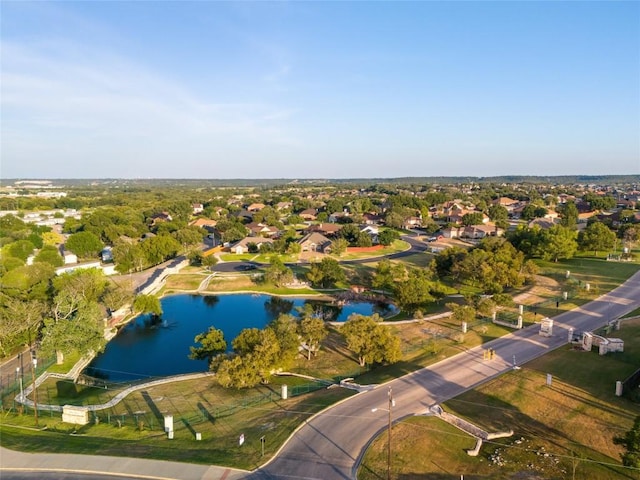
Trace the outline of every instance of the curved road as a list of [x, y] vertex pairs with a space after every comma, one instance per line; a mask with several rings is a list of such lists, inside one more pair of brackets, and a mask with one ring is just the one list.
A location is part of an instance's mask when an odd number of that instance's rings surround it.
[[[387, 427], [388, 417], [384, 408], [388, 405], [387, 386], [392, 388], [396, 406], [392, 409], [394, 421], [406, 416], [426, 413], [430, 406], [438, 404], [513, 368], [514, 355], [517, 364], [524, 363], [568, 342], [568, 329], [573, 328], [577, 331], [588, 331], [596, 329], [611, 319], [624, 315], [640, 305], [640, 271], [623, 285], [583, 307], [562, 314], [554, 318], [554, 336], [547, 338], [538, 335], [539, 326], [535, 325], [515, 332], [390, 382], [383, 387], [357, 395], [327, 410], [306, 422], [288, 441], [273, 461], [251, 475], [251, 479], [355, 479], [357, 465], [368, 444], [375, 435]], [[490, 347], [496, 351], [496, 360], [483, 361], [482, 350]], [[370, 410], [377, 407], [381, 409], [374, 413]]]
[[[400, 238], [410, 244], [410, 248], [402, 252], [355, 260], [343, 260], [337, 259], [340, 263], [349, 264], [355, 264], [371, 262], [381, 258], [387, 258], [391, 259], [403, 257], [426, 251], [428, 247], [423, 241], [417, 239], [417, 234], [412, 235], [404, 235]], [[262, 264], [250, 261], [224, 261], [216, 264], [212, 270], [215, 272], [227, 273], [236, 272], [246, 272], [261, 267]], [[309, 262], [300, 262], [298, 263], [287, 263], [286, 265], [290, 267]]]
[[[387, 427], [387, 386], [392, 387], [395, 404], [393, 410], [393, 422], [407, 416], [426, 413], [428, 409], [513, 368], [514, 357], [517, 364], [524, 363], [566, 343], [569, 327], [579, 331], [595, 330], [611, 319], [619, 317], [640, 306], [640, 271], [619, 288], [577, 309], [554, 317], [554, 336], [547, 338], [538, 335], [539, 325], [534, 325], [459, 354], [429, 367], [408, 374], [372, 391], [361, 393], [328, 409], [305, 422], [292, 436], [270, 463], [247, 475], [234, 471], [234, 478], [265, 479], [277, 479], [326, 480], [355, 478], [358, 463], [371, 439]], [[182, 467], [182, 474], [172, 473], [170, 469], [163, 469], [163, 478], [212, 478], [190, 470], [192, 465], [169, 464]], [[490, 347], [496, 351], [496, 360], [483, 361], [482, 350]], [[12, 468], [9, 456], [3, 455], [3, 468]], [[100, 457], [89, 457], [96, 459], [96, 465], [101, 463]], [[46, 454], [50, 459], [63, 457]], [[122, 464], [135, 460], [121, 459]], [[370, 411], [377, 406], [378, 412]], [[88, 457], [74, 456], [83, 460]]]

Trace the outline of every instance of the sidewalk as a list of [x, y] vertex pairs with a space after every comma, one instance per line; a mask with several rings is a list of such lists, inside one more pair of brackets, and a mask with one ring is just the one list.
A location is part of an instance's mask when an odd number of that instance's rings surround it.
[[0, 447], [0, 478], [3, 470], [18, 470], [35, 472], [40, 471], [56, 471], [91, 475], [108, 473], [112, 475], [135, 476], [152, 480], [236, 480], [248, 477], [251, 472], [223, 467], [134, 458], [67, 454], [28, 453], [18, 452]]

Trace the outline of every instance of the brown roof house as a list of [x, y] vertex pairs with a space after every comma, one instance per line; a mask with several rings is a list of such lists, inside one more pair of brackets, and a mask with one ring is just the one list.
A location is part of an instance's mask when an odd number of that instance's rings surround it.
[[301, 249], [303, 252], [307, 251], [311, 252], [330, 253], [331, 251], [331, 241], [326, 237], [320, 233], [316, 232], [313, 232], [306, 235], [301, 239], [297, 242], [301, 245]]
[[215, 230], [215, 227], [218, 221], [206, 218], [199, 218], [189, 223], [190, 226], [194, 226], [198, 227], [203, 228], [211, 233]]
[[264, 207], [265, 209], [265, 204], [259, 203], [253, 203], [246, 207], [246, 209], [247, 211], [252, 212], [256, 212], [262, 210]]
[[310, 209], [306, 209], [302, 211], [298, 214], [303, 220], [310, 221], [316, 220], [317, 216], [317, 211], [314, 207]]
[[316, 225], [312, 225], [307, 228], [307, 232], [311, 233], [312, 232], [316, 232], [328, 236], [333, 236], [337, 234], [337, 232], [341, 230], [342, 226], [343, 225], [331, 223], [321, 223]]
[[150, 224], [153, 226], [157, 225], [157, 224], [165, 222], [172, 221], [172, 217], [171, 216], [168, 212], [164, 211], [165, 212], [157, 213], [155, 214], [150, 217]]
[[266, 225], [261, 223], [252, 222], [244, 226], [249, 229], [251, 233], [250, 234], [251, 236], [255, 236], [272, 237], [278, 234], [279, 230], [277, 227], [271, 226]]

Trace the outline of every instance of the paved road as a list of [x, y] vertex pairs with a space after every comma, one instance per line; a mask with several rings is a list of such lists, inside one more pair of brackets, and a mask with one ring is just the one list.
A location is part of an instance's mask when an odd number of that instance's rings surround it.
[[[311, 419], [298, 430], [273, 461], [252, 475], [251, 479], [319, 479], [326, 480], [355, 478], [357, 465], [371, 439], [387, 426], [388, 419], [386, 411], [371, 412], [372, 408], [385, 408], [388, 402], [387, 386], [391, 386], [396, 405], [392, 410], [394, 422], [406, 416], [426, 413], [429, 407], [451, 398], [513, 368], [514, 355], [518, 364], [524, 363], [566, 343], [570, 326], [577, 331], [592, 330], [640, 306], [640, 272], [621, 287], [580, 308], [555, 317], [554, 336], [549, 338], [538, 336], [539, 326], [535, 325], [461, 353], [428, 368], [420, 370], [393, 381], [380, 388], [356, 396]], [[483, 361], [482, 348], [495, 348], [497, 358], [492, 361]], [[615, 385], [615, 379], [611, 379], [613, 391]]]
[[[222, 467], [143, 459], [135, 458], [65, 454], [29, 453], [17, 452], [0, 448], [0, 478], [25, 479], [39, 480], [44, 478], [59, 479], [85, 479], [104, 478], [108, 473], [113, 478], [131, 478], [153, 480], [237, 480], [247, 477], [248, 472]], [[70, 475], [67, 477], [45, 476], [45, 472], [57, 472], [61, 475]]]

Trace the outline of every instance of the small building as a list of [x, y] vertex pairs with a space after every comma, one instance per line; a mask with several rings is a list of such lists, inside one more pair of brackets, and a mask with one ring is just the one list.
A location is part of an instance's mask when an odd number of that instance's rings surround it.
[[199, 203], [193, 203], [192, 206], [193, 214], [196, 215], [202, 213], [204, 209], [203, 204]]
[[303, 220], [308, 221], [312, 221], [316, 220], [317, 216], [317, 211], [314, 207], [310, 209], [306, 209], [302, 211], [298, 214]]
[[331, 240], [330, 240], [319, 232], [311, 232], [306, 235], [301, 239], [297, 242], [300, 244], [302, 251], [326, 253], [330, 253], [331, 249]]
[[330, 223], [322, 223], [310, 226], [305, 230], [309, 233], [316, 232], [323, 235], [328, 236], [334, 236], [342, 229], [342, 225], [338, 224]]
[[253, 243], [257, 246], [258, 251], [264, 243], [273, 243], [273, 239], [269, 238], [259, 237], [246, 237], [238, 242], [229, 248], [232, 253], [239, 254], [249, 253], [249, 245]]

